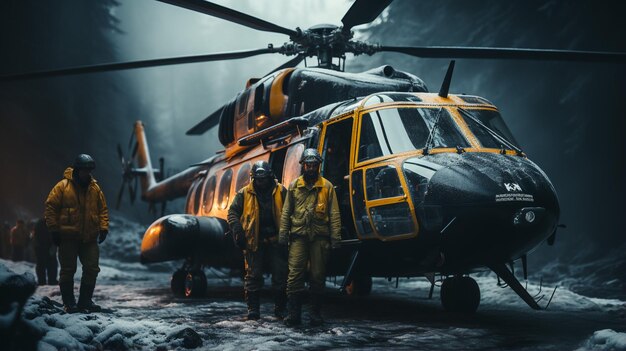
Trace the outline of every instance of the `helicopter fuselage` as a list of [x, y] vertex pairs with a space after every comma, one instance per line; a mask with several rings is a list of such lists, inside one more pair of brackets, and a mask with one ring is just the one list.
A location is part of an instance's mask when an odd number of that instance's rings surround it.
[[[202, 166], [189, 189], [186, 204], [187, 217], [174, 215], [157, 220], [146, 233], [142, 247], [142, 261], [149, 262], [193, 257], [208, 266], [241, 268], [241, 253], [234, 247], [225, 222], [229, 205], [236, 191], [248, 183], [250, 166], [257, 160], [270, 162], [279, 181], [287, 186], [300, 174], [299, 157], [305, 148], [316, 147], [324, 157], [321, 174], [335, 185], [342, 213], [344, 246], [333, 252], [328, 272], [333, 275], [344, 275], [353, 253], [359, 251], [358, 271], [363, 275], [389, 277], [422, 275], [428, 273], [463, 274], [487, 265], [513, 261], [533, 249], [555, 231], [559, 216], [559, 206], [555, 191], [546, 174], [519, 149], [495, 107], [483, 98], [453, 94], [445, 98], [432, 93], [408, 93], [388, 92], [332, 104], [299, 117], [298, 123], [283, 122], [270, 132], [260, 132], [238, 139], [244, 151], [230, 157], [223, 152]], [[182, 239], [180, 227], [190, 235], [188, 245], [178, 243], [177, 248], [165, 245], [167, 235]], [[202, 232], [203, 226], [214, 231]], [[194, 223], [192, 216], [201, 219]]]

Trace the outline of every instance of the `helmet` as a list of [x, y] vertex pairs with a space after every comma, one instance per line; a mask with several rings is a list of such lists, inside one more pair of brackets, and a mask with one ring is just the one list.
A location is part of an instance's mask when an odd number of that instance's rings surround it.
[[322, 158], [316, 148], [309, 148], [303, 151], [300, 161], [300, 163], [321, 163], [322, 159]]
[[76, 157], [76, 158], [73, 165], [74, 169], [86, 169], [91, 170], [95, 169], [96, 165], [94, 159], [90, 156], [86, 154], [81, 154]]
[[259, 178], [266, 178], [270, 177], [273, 178], [274, 176], [271, 168], [268, 162], [264, 161], [258, 161], [253, 164], [253, 165], [250, 172], [250, 176], [254, 179]]

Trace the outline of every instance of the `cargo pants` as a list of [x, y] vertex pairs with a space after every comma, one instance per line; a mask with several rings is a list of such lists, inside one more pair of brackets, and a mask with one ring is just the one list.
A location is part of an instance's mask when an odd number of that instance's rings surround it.
[[269, 265], [271, 274], [272, 290], [277, 292], [284, 291], [286, 287], [287, 271], [287, 257], [286, 248], [275, 242], [260, 243], [257, 251], [253, 252], [248, 250], [244, 253], [246, 274], [244, 280], [244, 287], [246, 291], [258, 291], [264, 286], [264, 266]]
[[289, 247], [289, 254], [288, 258], [289, 270], [287, 281], [287, 294], [291, 295], [305, 290], [305, 286], [308, 267], [309, 288], [312, 293], [321, 293], [325, 287], [326, 269], [326, 265], [329, 257], [330, 247], [330, 241], [328, 237], [317, 236], [311, 239], [307, 236], [293, 235]]
[[70, 239], [62, 238], [58, 252], [60, 267], [59, 283], [73, 282], [74, 275], [77, 269], [77, 257], [82, 265], [82, 273], [81, 284], [95, 285], [98, 274], [100, 272], [99, 263], [99, 247], [96, 241], [84, 242], [79, 239]]

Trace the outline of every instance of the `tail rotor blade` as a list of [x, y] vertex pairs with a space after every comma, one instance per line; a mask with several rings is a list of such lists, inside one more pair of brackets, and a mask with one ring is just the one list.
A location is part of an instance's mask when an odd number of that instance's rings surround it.
[[138, 145], [137, 141], [134, 145], [131, 156], [131, 160], [133, 160], [135, 157], [138, 149]]
[[123, 193], [125, 182], [123, 181], [120, 188], [118, 192], [115, 208], [117, 210], [118, 210], [120, 206]]
[[123, 167], [124, 165], [124, 158], [121, 146], [118, 142], [117, 147], [117, 149], [118, 157], [122, 163]]

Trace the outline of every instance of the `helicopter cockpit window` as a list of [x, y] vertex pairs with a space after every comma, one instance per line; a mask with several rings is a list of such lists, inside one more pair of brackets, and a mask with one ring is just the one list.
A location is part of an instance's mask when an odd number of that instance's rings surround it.
[[393, 94], [381, 94], [375, 95], [370, 97], [365, 101], [364, 106], [365, 107], [385, 102], [420, 102], [423, 100], [418, 97], [414, 95], [406, 94]]
[[392, 108], [376, 110], [362, 115], [361, 132], [358, 153], [358, 162], [378, 157], [424, 148], [431, 130], [433, 134], [429, 147], [433, 148], [442, 147], [466, 147], [470, 145], [457, 128], [447, 110], [442, 108], [410, 108]]
[[205, 187], [204, 198], [204, 202], [203, 209], [205, 213], [207, 213], [211, 211], [213, 204], [214, 197], [215, 193], [216, 183], [216, 179], [215, 174], [208, 179], [206, 184]]
[[460, 114], [464, 119], [471, 131], [478, 139], [483, 147], [490, 148], [501, 148], [505, 143], [496, 136], [491, 133], [473, 119], [477, 120], [492, 131], [496, 133], [499, 137], [503, 137], [506, 141], [519, 148], [519, 145], [506, 125], [500, 114], [494, 110], [465, 109], [459, 108]]
[[395, 167], [391, 165], [376, 167], [367, 169], [366, 174], [366, 185], [367, 199], [371, 201], [377, 199], [395, 197], [404, 195], [404, 193]]
[[218, 205], [220, 209], [224, 209], [228, 206], [228, 202], [230, 193], [230, 187], [231, 185], [233, 172], [232, 169], [227, 169], [223, 174], [220, 181], [218, 196]]
[[240, 167], [237, 174], [235, 191], [236, 190], [237, 191], [245, 186], [249, 183], [250, 179], [250, 170], [251, 168], [250, 163], [245, 163], [240, 166]]

